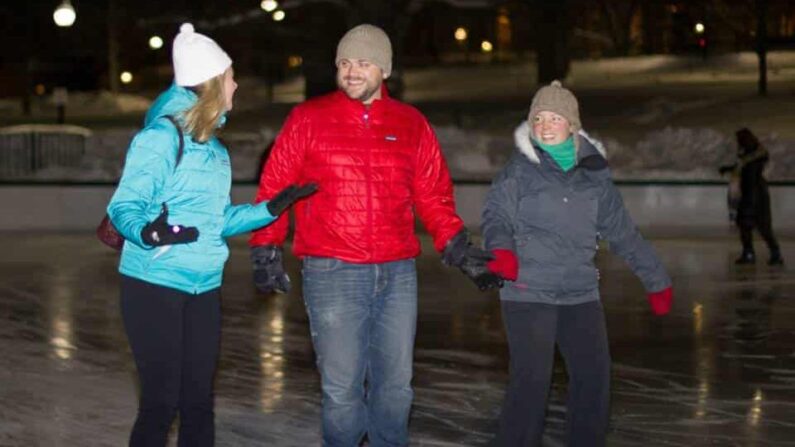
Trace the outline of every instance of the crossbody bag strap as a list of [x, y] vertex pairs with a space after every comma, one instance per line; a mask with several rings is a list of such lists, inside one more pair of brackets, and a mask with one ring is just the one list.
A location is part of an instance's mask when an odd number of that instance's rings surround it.
[[178, 150], [176, 158], [175, 169], [176, 171], [176, 168], [180, 162], [183, 155], [184, 149], [184, 135], [181, 127], [175, 117], [171, 115], [165, 115], [164, 117], [168, 119], [176, 128], [179, 139]]

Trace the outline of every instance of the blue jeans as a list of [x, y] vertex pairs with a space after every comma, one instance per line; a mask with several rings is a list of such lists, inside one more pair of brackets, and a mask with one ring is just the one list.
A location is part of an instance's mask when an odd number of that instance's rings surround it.
[[305, 257], [303, 264], [303, 289], [306, 308], [310, 323], [312, 339], [322, 383], [322, 419], [323, 447], [357, 447], [366, 433], [371, 447], [408, 445], [408, 419], [413, 396], [411, 385], [417, 310], [417, 283], [414, 259], [378, 264], [352, 264], [332, 258]]

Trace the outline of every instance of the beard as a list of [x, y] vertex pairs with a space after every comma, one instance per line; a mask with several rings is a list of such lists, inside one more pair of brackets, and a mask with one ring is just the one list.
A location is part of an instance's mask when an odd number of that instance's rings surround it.
[[[368, 102], [380, 89], [380, 84], [372, 85], [363, 78], [359, 78], [343, 77], [338, 83], [339, 88], [343, 90], [349, 98], [363, 102]], [[352, 86], [347, 83], [350, 80], [359, 81], [359, 80], [363, 81], [363, 84], [356, 86]]]

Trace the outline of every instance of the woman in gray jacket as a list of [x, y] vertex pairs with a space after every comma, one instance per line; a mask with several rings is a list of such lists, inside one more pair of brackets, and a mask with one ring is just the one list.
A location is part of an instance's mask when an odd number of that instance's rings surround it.
[[603, 308], [599, 298], [598, 273], [593, 261], [599, 239], [606, 239], [612, 251], [624, 258], [649, 293], [649, 300], [654, 313], [661, 316], [669, 311], [672, 298], [671, 281], [652, 247], [642, 237], [625, 209], [620, 195], [613, 183], [600, 144], [589, 139], [581, 129], [577, 100], [571, 92], [556, 81], [536, 92], [528, 118], [514, 133], [518, 150], [494, 180], [485, 205], [482, 228], [486, 246], [495, 255], [488, 267], [508, 281], [500, 292], [503, 317], [510, 351], [510, 381], [503, 407], [497, 441], [498, 446], [540, 446], [556, 345], [562, 354], [569, 377], [567, 405], [567, 434], [569, 446], [604, 446], [609, 418], [610, 360]]

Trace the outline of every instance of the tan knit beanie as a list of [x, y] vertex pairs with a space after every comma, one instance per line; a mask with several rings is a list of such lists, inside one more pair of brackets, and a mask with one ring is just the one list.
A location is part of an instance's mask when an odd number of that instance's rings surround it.
[[578, 132], [582, 127], [579, 114], [578, 101], [571, 91], [563, 87], [560, 81], [554, 80], [550, 84], [539, 89], [536, 93], [532, 101], [528, 118], [531, 121], [539, 112], [544, 111], [552, 112], [564, 117], [570, 123], [572, 130], [572, 134]]
[[363, 24], [355, 27], [348, 31], [341, 39], [338, 44], [335, 65], [338, 65], [342, 59], [349, 59], [354, 60], [365, 59], [370, 61], [381, 69], [387, 78], [391, 73], [392, 65], [392, 47], [388, 36], [382, 29], [372, 25], [367, 24]]

